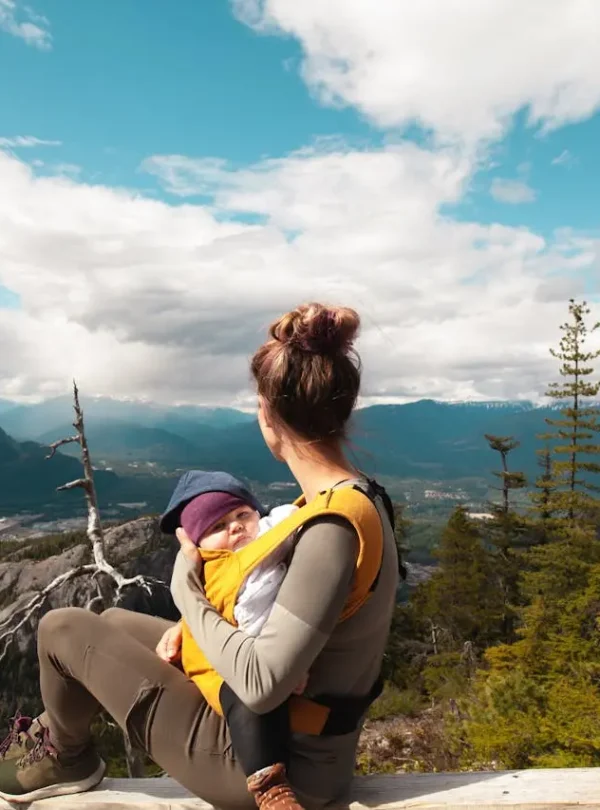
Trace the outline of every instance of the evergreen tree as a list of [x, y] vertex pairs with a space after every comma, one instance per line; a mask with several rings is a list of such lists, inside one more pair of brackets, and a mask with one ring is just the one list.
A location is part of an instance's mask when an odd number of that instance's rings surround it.
[[551, 354], [560, 361], [560, 374], [566, 381], [551, 384], [547, 392], [548, 396], [564, 404], [560, 418], [549, 418], [545, 421], [555, 429], [542, 436], [551, 443], [552, 460], [537, 502], [540, 516], [551, 530], [560, 533], [581, 524], [597, 526], [600, 518], [600, 503], [593, 494], [600, 490], [596, 477], [600, 472], [600, 465], [597, 460], [600, 453], [600, 444], [595, 440], [600, 429], [598, 418], [600, 410], [593, 401], [600, 393], [600, 382], [589, 381], [594, 371], [592, 362], [600, 356], [600, 349], [585, 350], [587, 338], [600, 328], [600, 322], [588, 329], [585, 318], [590, 312], [586, 302], [579, 304], [571, 299], [569, 305], [570, 320], [561, 326], [563, 334], [557, 350], [551, 349]]
[[508, 458], [511, 451], [518, 447], [520, 443], [511, 436], [499, 436], [484, 434], [490, 448], [500, 455], [502, 469], [493, 473], [501, 480], [501, 502], [489, 505], [494, 518], [485, 525], [486, 539], [494, 549], [495, 569], [503, 599], [503, 612], [501, 637], [504, 642], [514, 641], [514, 630], [516, 618], [515, 607], [519, 601], [519, 591], [518, 587], [520, 572], [519, 550], [523, 545], [525, 529], [525, 521], [513, 510], [510, 498], [512, 491], [523, 489], [526, 485], [526, 478], [522, 472], [509, 471]]
[[522, 472], [511, 472], [508, 468], [508, 456], [511, 451], [519, 447], [520, 443], [511, 436], [502, 437], [489, 434], [484, 435], [491, 449], [499, 453], [501, 460], [502, 469], [499, 471], [494, 471], [494, 475], [501, 479], [502, 485], [499, 490], [502, 492], [502, 500], [498, 511], [505, 517], [509, 516], [511, 510], [510, 497], [511, 490], [520, 489], [524, 488], [527, 484], [525, 476]]
[[600, 428], [598, 421], [599, 410], [594, 404], [600, 385], [589, 380], [600, 351], [586, 350], [584, 344], [597, 325], [588, 330], [584, 321], [590, 310], [570, 300], [570, 321], [562, 326], [563, 336], [558, 350], [551, 353], [561, 362], [560, 371], [566, 382], [550, 386], [549, 395], [564, 403], [560, 417], [546, 420], [554, 430], [544, 436], [549, 445], [540, 453], [542, 473], [533, 496], [537, 521], [536, 545], [527, 552], [521, 582], [522, 609], [517, 642], [490, 647], [485, 654], [487, 668], [481, 671], [475, 681], [474, 697], [466, 708], [470, 718], [464, 729], [476, 757], [498, 759], [503, 767], [600, 765], [600, 736], [598, 732], [600, 665], [597, 658], [600, 645], [600, 543], [597, 536], [600, 519], [599, 489], [592, 478], [600, 471], [597, 461], [600, 445], [593, 442]]
[[600, 737], [598, 722], [600, 704], [598, 648], [600, 644], [600, 590], [600, 549], [594, 531], [588, 528], [575, 527], [564, 537], [535, 549], [536, 567], [525, 576], [524, 590], [530, 602], [522, 611], [523, 625], [516, 643], [488, 648], [485, 655], [489, 668], [480, 672], [476, 681], [474, 697], [466, 708], [471, 718], [464, 730], [477, 758], [495, 758], [506, 768], [540, 766], [545, 767], [600, 766]]
[[[561, 411], [561, 418], [550, 418], [545, 421], [556, 430], [543, 435], [547, 445], [539, 452], [542, 475], [536, 483], [537, 492], [532, 495], [535, 511], [537, 545], [531, 549], [522, 580], [523, 597], [532, 604], [535, 600], [540, 610], [543, 602], [546, 623], [549, 627], [560, 618], [567, 602], [587, 587], [587, 580], [591, 569], [600, 559], [600, 545], [597, 540], [597, 532], [600, 521], [600, 499], [596, 496], [600, 489], [591, 479], [600, 472], [600, 465], [596, 460], [600, 451], [600, 443], [593, 443], [600, 429], [598, 418], [600, 410], [592, 401], [600, 393], [600, 383], [591, 381], [594, 372], [593, 361], [600, 356], [600, 350], [585, 350], [586, 339], [600, 327], [597, 323], [589, 331], [584, 320], [590, 311], [585, 303], [577, 304], [572, 299], [569, 303], [570, 321], [560, 326], [563, 333], [558, 350], [550, 351], [560, 362], [559, 372], [566, 382], [550, 384], [548, 395], [565, 404]], [[523, 633], [525, 638], [533, 632], [525, 611]]]
[[431, 578], [417, 587], [411, 601], [414, 612], [420, 619], [423, 639], [429, 647], [430, 655], [422, 663], [420, 684], [431, 699], [443, 701], [456, 698], [466, 690], [478, 657], [487, 645], [498, 640], [503, 612], [503, 601], [498, 579], [494, 570], [493, 557], [485, 548], [482, 542], [479, 525], [470, 518], [466, 509], [460, 506], [455, 509], [443, 531], [439, 547], [434, 551], [439, 563]]
[[470, 518], [466, 509], [460, 505], [454, 510], [443, 532], [440, 545], [435, 554], [439, 562], [437, 569], [428, 581], [420, 585], [413, 599], [419, 608], [421, 616], [432, 624], [432, 645], [439, 653], [443, 650], [459, 650], [468, 640], [478, 651], [497, 639], [502, 612], [502, 596], [494, 570], [493, 558], [483, 545], [478, 525]]
[[550, 539], [552, 520], [554, 512], [551, 494], [554, 487], [552, 472], [552, 454], [550, 448], [548, 444], [541, 450], [537, 451], [538, 457], [538, 466], [542, 468], [542, 473], [535, 482], [536, 492], [530, 494], [531, 500], [535, 507], [534, 519], [530, 522], [533, 532], [533, 545], [541, 545]]

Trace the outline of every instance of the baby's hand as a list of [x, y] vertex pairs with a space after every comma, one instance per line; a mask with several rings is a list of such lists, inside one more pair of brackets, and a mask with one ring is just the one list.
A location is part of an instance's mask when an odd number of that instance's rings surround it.
[[304, 692], [307, 686], [308, 682], [308, 672], [302, 678], [298, 685], [293, 689], [293, 694], [300, 695]]

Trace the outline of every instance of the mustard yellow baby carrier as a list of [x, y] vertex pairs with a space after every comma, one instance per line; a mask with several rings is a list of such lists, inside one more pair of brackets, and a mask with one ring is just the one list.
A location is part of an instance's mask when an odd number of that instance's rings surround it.
[[[321, 493], [309, 503], [302, 497], [295, 502], [299, 509], [255, 540], [236, 552], [225, 550], [199, 550], [203, 560], [203, 573], [206, 597], [228, 622], [235, 626], [234, 609], [239, 592], [247, 576], [296, 530], [313, 518], [330, 515], [346, 518], [358, 533], [359, 547], [353, 584], [339, 621], [344, 621], [354, 614], [369, 598], [380, 571], [383, 552], [383, 528], [379, 513], [372, 499], [357, 486], [347, 485]], [[323, 700], [293, 695], [289, 698], [291, 730], [307, 734], [344, 733], [338, 729], [347, 726], [353, 715], [355, 728], [359, 717], [381, 690], [379, 679], [369, 694], [361, 698], [341, 697]], [[182, 621], [182, 665], [185, 673], [198, 687], [210, 705], [218, 714], [223, 715], [218, 693], [224, 680], [214, 669], [196, 643], [187, 624]]]

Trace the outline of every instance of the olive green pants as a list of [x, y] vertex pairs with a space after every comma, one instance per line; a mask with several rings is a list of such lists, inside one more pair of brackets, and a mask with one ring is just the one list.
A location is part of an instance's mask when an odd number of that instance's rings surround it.
[[41, 620], [38, 632], [41, 692], [45, 709], [43, 720], [49, 727], [52, 740], [59, 751], [74, 752], [84, 747], [90, 740], [90, 723], [101, 709], [106, 710], [126, 733], [134, 746], [143, 750], [174, 779], [193, 793], [216, 807], [235, 810], [256, 807], [247, 789], [245, 777], [234, 757], [226, 724], [208, 705], [196, 686], [176, 667], [161, 660], [154, 651], [159, 640], [171, 623], [161, 619], [115, 608], [98, 615], [80, 608], [61, 608], [49, 612]]

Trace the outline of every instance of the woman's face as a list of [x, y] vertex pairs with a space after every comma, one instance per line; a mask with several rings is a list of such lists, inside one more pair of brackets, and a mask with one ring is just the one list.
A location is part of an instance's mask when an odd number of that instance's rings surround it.
[[273, 428], [268, 417], [268, 411], [267, 407], [259, 395], [258, 402], [258, 411], [257, 413], [259, 426], [264, 440], [274, 458], [279, 461], [283, 461], [282, 450], [282, 442], [280, 437]]

